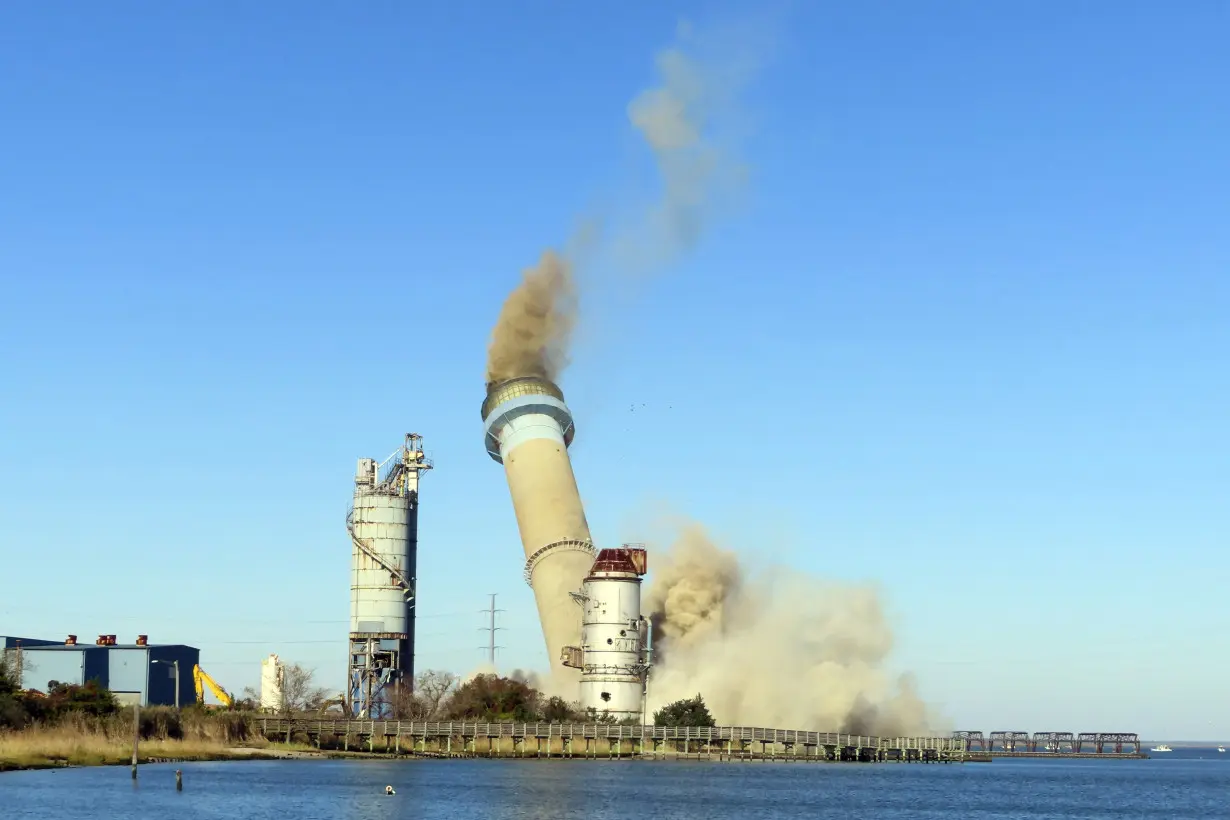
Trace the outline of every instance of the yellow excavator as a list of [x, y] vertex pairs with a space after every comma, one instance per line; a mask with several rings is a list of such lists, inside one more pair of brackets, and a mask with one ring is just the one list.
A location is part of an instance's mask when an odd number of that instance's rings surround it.
[[229, 708], [234, 704], [234, 698], [228, 693], [210, 676], [198, 665], [193, 666], [193, 677], [197, 704], [204, 704], [204, 689], [203, 684], [208, 686], [210, 690], [223, 707]]

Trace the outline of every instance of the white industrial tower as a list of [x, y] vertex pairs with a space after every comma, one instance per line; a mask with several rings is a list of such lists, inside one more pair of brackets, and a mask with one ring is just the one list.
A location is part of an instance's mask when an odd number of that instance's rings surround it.
[[641, 578], [647, 571], [647, 551], [640, 545], [625, 545], [621, 548], [600, 550], [579, 592], [573, 594], [573, 599], [582, 606], [581, 645], [564, 647], [561, 660], [564, 664], [581, 670], [580, 701], [583, 708], [619, 719], [635, 718], [644, 722], [643, 713], [651, 650], [650, 624], [642, 615], [640, 606]]
[[408, 433], [403, 446], [379, 464], [372, 458], [359, 458], [355, 480], [354, 503], [345, 520], [352, 544], [351, 605], [346, 699], [347, 713], [356, 718], [377, 719], [389, 717], [400, 690], [413, 685], [414, 663], [414, 620], [419, 482], [421, 474], [433, 467], [422, 450], [422, 436]]

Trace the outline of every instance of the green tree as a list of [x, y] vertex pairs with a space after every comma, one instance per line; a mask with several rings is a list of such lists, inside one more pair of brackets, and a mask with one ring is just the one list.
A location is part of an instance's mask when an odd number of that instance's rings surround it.
[[698, 693], [694, 698], [679, 700], [665, 706], [654, 713], [654, 725], [670, 727], [716, 727], [716, 722], [705, 704], [702, 696]]
[[0, 728], [20, 728], [24, 726], [29, 718], [20, 698], [19, 682], [16, 678], [16, 671], [7, 651], [0, 649]]
[[524, 721], [529, 722], [538, 721], [541, 717], [540, 706], [541, 694], [526, 682], [492, 674], [480, 674], [458, 687], [452, 694], [442, 708], [446, 720]]
[[9, 651], [0, 649], [0, 695], [11, 695], [16, 693], [19, 689], [20, 681], [17, 680], [15, 665], [11, 659]]

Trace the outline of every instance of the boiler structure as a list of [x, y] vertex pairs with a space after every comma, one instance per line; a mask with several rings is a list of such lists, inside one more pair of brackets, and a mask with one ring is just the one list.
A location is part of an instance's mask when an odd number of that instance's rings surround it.
[[617, 549], [602, 549], [584, 579], [581, 591], [572, 596], [582, 608], [580, 645], [565, 647], [562, 659], [566, 665], [581, 670], [580, 704], [598, 716], [642, 720], [651, 653], [650, 625], [641, 612], [641, 577], [647, 572], [647, 552], [641, 545], [625, 545]]

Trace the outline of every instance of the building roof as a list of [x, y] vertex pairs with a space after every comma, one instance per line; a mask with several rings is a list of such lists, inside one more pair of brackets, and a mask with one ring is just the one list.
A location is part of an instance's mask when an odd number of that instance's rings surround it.
[[647, 570], [647, 554], [645, 549], [629, 546], [618, 548], [609, 548], [600, 550], [590, 570], [590, 575], [601, 573], [619, 573], [639, 576], [645, 574]]
[[20, 645], [23, 650], [53, 651], [62, 650], [103, 649], [154, 649], [183, 648], [196, 650], [196, 647], [182, 644], [156, 644], [152, 643], [140, 644], [133, 643], [125, 644], [112, 644], [100, 645], [92, 641], [79, 641], [71, 645], [62, 640], [51, 640], [0, 635], [0, 648], [13, 649]]
[[132, 644], [120, 644], [98, 645], [92, 642], [79, 642], [75, 644], [67, 644], [60, 642], [53, 644], [23, 645], [23, 650], [36, 651], [60, 651], [71, 650], [76, 651], [86, 649], [109, 650], [124, 649], [128, 650], [167, 649], [175, 648], [180, 649], [197, 649], [196, 647], [180, 644], [148, 644], [144, 645]]
[[30, 638], [15, 636], [8, 636], [0, 635], [0, 648], [13, 648], [20, 644], [21, 646], [27, 647], [54, 645], [60, 642], [41, 639]]

